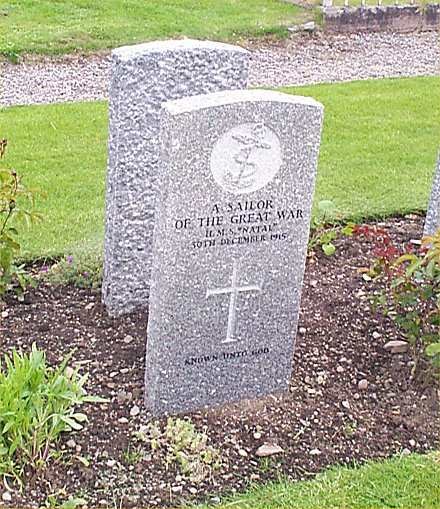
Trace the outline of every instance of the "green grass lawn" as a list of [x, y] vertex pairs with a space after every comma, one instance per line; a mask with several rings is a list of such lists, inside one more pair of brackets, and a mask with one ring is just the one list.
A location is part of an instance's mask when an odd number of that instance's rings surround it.
[[432, 509], [440, 507], [440, 457], [439, 452], [424, 456], [414, 455], [406, 457], [397, 457], [380, 463], [372, 462], [356, 469], [342, 468], [335, 468], [318, 475], [314, 480], [294, 483], [285, 480], [262, 487], [256, 487], [245, 493], [232, 498], [227, 502], [214, 506], [220, 509], [358, 509], [383, 509], [387, 508], [418, 509]]
[[440, 78], [427, 78], [396, 79], [361, 81], [343, 84], [288, 88], [286, 92], [311, 96], [322, 102], [325, 107], [324, 131], [320, 155], [317, 185], [317, 199], [332, 199], [345, 215], [357, 220], [361, 218], [376, 217], [426, 210], [437, 153], [440, 143]]
[[48, 196], [43, 200], [39, 199], [39, 208], [44, 214], [44, 222], [34, 227], [25, 240], [27, 257], [53, 255], [67, 252], [80, 246], [88, 247], [90, 243], [95, 244], [97, 238], [102, 239], [104, 224], [104, 215], [105, 173], [107, 153], [107, 104], [102, 102], [43, 106], [17, 107], [0, 110], [1, 137], [8, 138], [9, 144], [5, 163], [20, 170], [28, 186], [41, 188]]
[[[320, 157], [315, 202], [329, 198], [345, 216], [356, 220], [424, 210], [426, 209], [440, 136], [440, 77], [388, 80], [376, 80], [337, 84], [330, 84], [288, 89], [292, 93], [314, 96], [325, 105], [325, 124]], [[29, 232], [23, 240], [27, 258], [56, 255], [101, 244], [104, 230], [104, 203], [107, 142], [107, 104], [103, 102], [5, 108], [0, 111], [0, 138], [7, 137], [10, 143], [4, 163], [20, 171], [29, 185], [40, 187], [47, 192], [47, 198], [38, 204], [46, 220]]]
[[207, 38], [218, 40], [236, 40], [241, 36], [247, 36], [286, 32], [286, 27], [314, 15], [300, 7], [278, 0], [94, 0], [6, 0], [0, 3], [0, 53], [10, 58], [23, 53], [57, 54], [75, 51], [86, 51], [104, 49], [149, 40], [182, 37]]

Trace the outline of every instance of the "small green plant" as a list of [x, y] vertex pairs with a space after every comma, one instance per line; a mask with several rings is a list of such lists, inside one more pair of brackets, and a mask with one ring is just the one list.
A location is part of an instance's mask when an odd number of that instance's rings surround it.
[[173, 418], [169, 417], [163, 431], [157, 423], [151, 423], [135, 435], [140, 440], [148, 443], [153, 451], [161, 451], [165, 453], [165, 461], [167, 467], [172, 464], [176, 464], [183, 475], [187, 477], [192, 483], [199, 483], [208, 477], [212, 475], [213, 471], [219, 469], [221, 465], [220, 453], [214, 448], [208, 445], [208, 436], [204, 433], [197, 431], [193, 423], [188, 419]]
[[[28, 286], [34, 282], [25, 269], [24, 265], [18, 265], [17, 260], [21, 252], [20, 236], [17, 225], [24, 223], [28, 227], [41, 219], [41, 215], [33, 210], [36, 190], [29, 189], [24, 186], [21, 178], [15, 170], [0, 168], [0, 298], [13, 289], [18, 295], [22, 295]], [[8, 140], [4, 139], [0, 141], [0, 160], [4, 156]]]
[[310, 237], [308, 246], [309, 252], [312, 256], [316, 253], [316, 249], [320, 247], [323, 253], [327, 256], [332, 256], [336, 251], [336, 247], [333, 242], [341, 235], [351, 235], [354, 225], [353, 223], [349, 223], [343, 227], [340, 226], [341, 216], [337, 211], [334, 203], [329, 200], [323, 200], [318, 203], [318, 210], [316, 215], [312, 220]]
[[273, 469], [275, 462], [274, 458], [270, 457], [263, 457], [259, 459], [259, 468], [262, 473], [267, 473], [271, 471]]
[[82, 288], [96, 288], [100, 286], [102, 279], [102, 256], [96, 252], [88, 251], [89, 252], [80, 253], [67, 256], [51, 267], [47, 273], [47, 277], [53, 284], [70, 284]]
[[402, 335], [411, 346], [415, 363], [414, 372], [418, 366], [420, 358], [429, 359], [434, 370], [439, 372], [440, 366], [440, 230], [432, 236], [423, 238], [421, 247], [411, 244], [403, 245], [393, 242], [386, 230], [365, 225], [355, 229], [355, 234], [362, 236], [374, 242], [374, 252], [375, 258], [367, 274], [380, 282], [383, 286], [383, 290], [372, 300], [373, 309], [380, 309], [384, 315], [391, 317], [397, 325]]
[[66, 500], [60, 505], [60, 509], [75, 509], [82, 506], [86, 506], [87, 505], [87, 501], [85, 498], [81, 497], [77, 497], [69, 496], [67, 500]]
[[350, 438], [354, 436], [357, 430], [357, 423], [353, 421], [350, 421], [345, 424], [343, 428], [343, 432], [346, 437], [346, 438]]
[[[49, 509], [75, 509], [81, 506], [87, 505], [87, 501], [85, 498], [78, 496], [75, 497], [71, 496], [67, 497], [67, 493], [65, 489], [61, 487], [57, 492], [49, 494], [44, 502], [44, 506]], [[61, 501], [64, 500], [64, 502]]]
[[126, 464], [131, 465], [135, 465], [141, 461], [143, 457], [143, 453], [140, 447], [133, 448], [129, 445], [127, 449], [123, 452], [123, 459]]
[[45, 465], [49, 458], [56, 453], [56, 443], [62, 432], [81, 430], [87, 418], [85, 414], [77, 412], [76, 407], [88, 402], [104, 402], [101, 398], [87, 395], [84, 386], [88, 376], [80, 376], [78, 371], [67, 367], [69, 358], [65, 359], [58, 368], [52, 368], [47, 365], [44, 352], [40, 351], [34, 344], [29, 354], [24, 354], [14, 351], [10, 356], [5, 354], [0, 364], [0, 476], [14, 478], [19, 483], [26, 467], [36, 469]]

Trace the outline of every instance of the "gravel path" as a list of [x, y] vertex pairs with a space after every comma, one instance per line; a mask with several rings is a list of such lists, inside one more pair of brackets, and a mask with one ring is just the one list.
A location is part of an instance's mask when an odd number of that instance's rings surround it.
[[[250, 86], [259, 86], [297, 85], [371, 78], [428, 75], [440, 75], [440, 45], [437, 32], [406, 34], [371, 34], [298, 36], [276, 44], [252, 47], [252, 60], [250, 72]], [[0, 105], [30, 104], [101, 99], [106, 98], [109, 73], [109, 55], [85, 57], [70, 56], [59, 59], [48, 59], [16, 65], [4, 62], [0, 66]]]

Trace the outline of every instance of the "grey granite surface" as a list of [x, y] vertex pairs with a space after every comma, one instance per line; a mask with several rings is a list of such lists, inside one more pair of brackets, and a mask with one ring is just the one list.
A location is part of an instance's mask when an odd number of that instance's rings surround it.
[[146, 405], [156, 414], [181, 412], [286, 390], [291, 371], [307, 245], [323, 114], [323, 106], [312, 99], [273, 92], [253, 90], [218, 93], [168, 102], [164, 107], [161, 124], [163, 175], [155, 229], [146, 361]]
[[223, 90], [246, 88], [249, 55], [247, 51], [235, 46], [205, 41], [179, 40], [175, 41], [163, 41], [119, 48], [112, 52], [112, 73], [110, 91], [109, 157], [107, 179], [105, 252], [103, 291], [103, 301], [111, 315], [119, 315], [147, 305], [148, 297], [156, 190], [163, 184], [157, 175], [161, 173], [161, 163], [159, 151], [159, 119], [162, 103], [170, 99]]
[[424, 228], [424, 236], [430, 236], [434, 234], [440, 227], [440, 151], [437, 160], [437, 164], [432, 187], [431, 194], [426, 216]]

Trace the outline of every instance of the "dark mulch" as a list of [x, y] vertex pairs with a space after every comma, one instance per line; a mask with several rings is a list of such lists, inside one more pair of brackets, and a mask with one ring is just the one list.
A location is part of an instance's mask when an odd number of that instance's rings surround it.
[[[25, 303], [9, 302], [0, 325], [0, 344], [2, 352], [14, 348], [28, 349], [33, 342], [46, 351], [50, 362], [56, 363], [75, 347], [74, 361], [81, 361], [82, 369], [90, 373], [89, 391], [109, 398], [111, 403], [86, 408], [90, 421], [83, 431], [63, 440], [61, 445], [69, 452], [59, 461], [50, 463], [47, 469], [29, 477], [23, 493], [13, 493], [12, 504], [18, 506], [42, 505], [48, 494], [64, 489], [67, 494], [85, 496], [90, 504], [135, 506], [169, 505], [196, 499], [206, 499], [244, 489], [252, 482], [264, 482], [283, 474], [293, 479], [304, 479], [330, 465], [387, 457], [400, 452], [416, 451], [423, 452], [438, 446], [440, 426], [438, 386], [423, 377], [411, 378], [412, 359], [408, 354], [389, 354], [382, 349], [385, 341], [399, 338], [393, 324], [370, 310], [369, 302], [375, 283], [364, 281], [356, 269], [368, 265], [371, 258], [370, 245], [358, 239], [343, 238], [338, 241], [337, 253], [331, 257], [319, 256], [307, 264], [300, 320], [290, 392], [286, 395], [232, 405], [224, 408], [191, 414], [191, 418], [199, 430], [207, 429], [211, 444], [220, 449], [224, 462], [222, 469], [202, 484], [194, 484], [181, 477], [174, 466], [166, 468], [163, 455], [146, 450], [141, 460], [126, 453], [137, 448], [131, 434], [149, 420], [144, 411], [132, 418], [130, 411], [135, 404], [142, 408], [142, 402], [147, 313], [135, 313], [119, 319], [110, 319], [101, 305], [99, 291], [42, 285], [30, 293]], [[415, 215], [401, 219], [394, 219], [383, 225], [400, 241], [421, 237], [422, 219]], [[256, 449], [265, 442], [276, 443], [284, 449], [284, 453], [263, 461], [255, 456]], [[363, 378], [368, 381], [367, 389], [361, 390], [358, 385]], [[84, 466], [77, 456], [89, 458], [90, 467]]]

